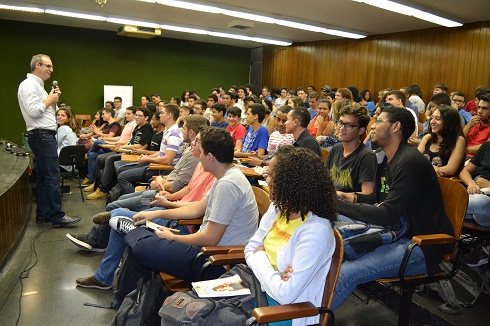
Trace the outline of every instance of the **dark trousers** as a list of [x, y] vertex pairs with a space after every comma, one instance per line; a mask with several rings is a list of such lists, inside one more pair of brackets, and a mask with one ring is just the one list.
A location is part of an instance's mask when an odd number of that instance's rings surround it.
[[[129, 232], [125, 237], [125, 243], [129, 246], [128, 255], [125, 264], [127, 264], [124, 275], [119, 275], [124, 279], [119, 281], [121, 285], [121, 292], [125, 295], [136, 288], [138, 280], [143, 276], [148, 281], [151, 277], [151, 270], [155, 270], [159, 272], [164, 272], [182, 280], [191, 281], [191, 270], [196, 254], [200, 252], [201, 247], [195, 245], [191, 245], [175, 241], [170, 241], [166, 239], [161, 239], [148, 229], [139, 227]], [[208, 278], [216, 278], [224, 273], [224, 268], [219, 267], [210, 274]], [[199, 270], [203, 263], [198, 263], [195, 270]]]
[[36, 215], [37, 219], [42, 219], [56, 223], [66, 214], [62, 209], [60, 185], [60, 169], [57, 151], [57, 142], [54, 134], [30, 134], [27, 136], [29, 145], [34, 154], [34, 171], [36, 178], [36, 203], [37, 201]]
[[102, 171], [100, 184], [98, 187], [102, 192], [107, 193], [114, 187], [117, 182], [117, 177], [116, 172], [114, 166], [114, 162], [121, 160], [121, 154], [116, 152], [108, 152], [110, 153], [105, 153], [98, 156], [96, 160], [97, 171], [103, 170]]

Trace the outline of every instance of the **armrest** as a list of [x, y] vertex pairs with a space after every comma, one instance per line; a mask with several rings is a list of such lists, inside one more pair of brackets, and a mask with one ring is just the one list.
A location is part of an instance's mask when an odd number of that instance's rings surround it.
[[245, 255], [243, 252], [241, 253], [225, 254], [221, 254], [210, 256], [208, 261], [209, 261], [212, 266], [219, 266], [232, 264], [245, 263]]
[[122, 154], [121, 157], [121, 161], [126, 162], [137, 162], [139, 157], [139, 155], [134, 155]]
[[276, 321], [287, 320], [299, 318], [309, 317], [318, 315], [319, 311], [311, 302], [304, 302], [300, 303], [296, 303], [274, 306], [255, 308], [251, 314], [255, 317], [258, 324], [271, 322]]
[[173, 170], [174, 167], [170, 165], [166, 165], [162, 164], [151, 163], [148, 168], [150, 169], [148, 170], [155, 170], [159, 171], [166, 170]]
[[202, 218], [198, 218], [200, 219], [183, 219], [178, 221], [178, 225], [198, 225], [202, 224]]
[[98, 146], [101, 148], [108, 149], [115, 148], [116, 145], [106, 144], [99, 144]]
[[114, 150], [119, 153], [124, 153], [129, 154], [133, 151], [131, 149], [121, 148]]
[[423, 246], [439, 244], [447, 244], [454, 243], [457, 241], [455, 237], [445, 234], [431, 234], [427, 235], [419, 235], [415, 236], [412, 238], [412, 242], [416, 242], [419, 246]]
[[202, 247], [201, 251], [204, 255], [208, 256], [220, 254], [225, 254], [229, 253], [230, 249], [236, 252], [235, 250], [239, 250], [243, 251], [245, 247], [244, 245], [235, 245], [233, 246], [210, 246]]

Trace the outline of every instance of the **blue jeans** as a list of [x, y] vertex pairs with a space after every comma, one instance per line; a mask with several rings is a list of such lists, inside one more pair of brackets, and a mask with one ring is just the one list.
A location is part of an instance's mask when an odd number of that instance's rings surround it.
[[469, 197], [469, 201], [468, 205], [466, 218], [474, 219], [477, 224], [484, 226], [490, 226], [490, 197], [484, 194], [470, 194]]
[[95, 181], [96, 173], [96, 160], [98, 155], [109, 152], [111, 150], [107, 149], [103, 149], [98, 146], [100, 144], [105, 144], [105, 142], [101, 140], [96, 140], [88, 153], [88, 171], [87, 178], [91, 181]]
[[62, 204], [61, 201], [60, 178], [61, 178], [57, 150], [57, 143], [55, 135], [47, 134], [29, 134], [27, 135], [29, 145], [34, 154], [34, 168], [36, 179], [36, 204], [37, 202], [36, 215], [37, 219], [42, 219], [46, 221], [50, 221], [55, 223], [59, 221], [65, 214], [61, 208]]
[[156, 196], [157, 192], [156, 190], [144, 190], [146, 191], [135, 192], [127, 194], [120, 196], [118, 200], [110, 203], [106, 206], [106, 211], [111, 211], [117, 208], [126, 208], [132, 211], [136, 211], [137, 212], [151, 208], [149, 204], [143, 203], [142, 204], [141, 199], [152, 199]]
[[[112, 285], [115, 272], [124, 253], [125, 247], [126, 246], [124, 240], [125, 236], [112, 229], [110, 231], [109, 241], [107, 245], [107, 249], [100, 265], [94, 276], [97, 281], [104, 285]], [[111, 211], [111, 218], [117, 216], [124, 216], [132, 218], [137, 212], [127, 210], [120, 208]], [[152, 222], [162, 225], [167, 225], [168, 220], [156, 218]], [[188, 233], [187, 228], [179, 228], [182, 234]], [[148, 232], [145, 228], [138, 227], [135, 229], [144, 229]], [[152, 208], [151, 210], [163, 209], [161, 208]]]
[[[343, 262], [337, 283], [331, 308], [332, 310], [336, 310], [350, 294], [356, 289], [358, 285], [366, 283], [382, 278], [397, 277], [400, 265], [402, 261], [406, 249], [412, 240], [403, 238], [390, 244], [380, 246], [373, 251], [357, 259]], [[406, 269], [406, 275], [415, 275], [426, 274], [426, 268], [425, 259], [421, 249], [417, 246], [413, 251]]]

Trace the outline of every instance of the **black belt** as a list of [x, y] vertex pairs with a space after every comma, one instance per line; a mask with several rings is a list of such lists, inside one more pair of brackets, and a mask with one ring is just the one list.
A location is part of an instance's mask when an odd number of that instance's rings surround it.
[[53, 130], [43, 129], [35, 129], [28, 131], [28, 134], [34, 135], [41, 134], [47, 134], [56, 135], [57, 132]]

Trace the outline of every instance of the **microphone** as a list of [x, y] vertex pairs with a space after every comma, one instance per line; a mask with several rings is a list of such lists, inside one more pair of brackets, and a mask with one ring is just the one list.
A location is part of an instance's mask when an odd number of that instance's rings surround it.
[[56, 94], [56, 88], [58, 87], [58, 83], [55, 79], [52, 83], [53, 88], [55, 91]]

